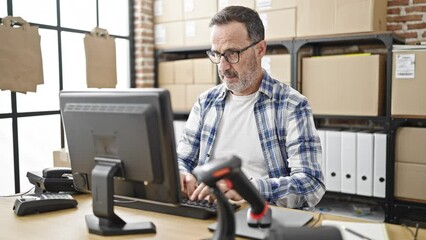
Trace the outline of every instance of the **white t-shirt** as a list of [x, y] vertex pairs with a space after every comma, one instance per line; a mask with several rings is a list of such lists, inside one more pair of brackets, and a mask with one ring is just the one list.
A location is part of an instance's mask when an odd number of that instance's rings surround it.
[[249, 178], [263, 178], [268, 176], [267, 171], [266, 162], [263, 155], [254, 113], [254, 105], [257, 99], [258, 92], [252, 94], [247, 96], [236, 96], [229, 92], [228, 93], [226, 100], [224, 112], [218, 127], [218, 132], [213, 146], [213, 150], [211, 155], [211, 159], [234, 156], [235, 155], [242, 159], [242, 172]]

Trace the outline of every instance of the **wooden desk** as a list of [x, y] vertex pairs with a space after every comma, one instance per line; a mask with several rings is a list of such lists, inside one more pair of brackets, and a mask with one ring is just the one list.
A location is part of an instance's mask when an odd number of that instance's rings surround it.
[[[46, 213], [18, 217], [12, 210], [15, 198], [0, 198], [0, 239], [62, 239], [106, 239], [106, 237], [90, 234], [88, 232], [85, 220], [85, 215], [92, 213], [92, 204], [90, 195], [86, 194], [74, 196], [78, 203], [78, 207], [73, 209], [69, 209]], [[152, 221], [157, 227], [157, 234], [146, 234], [115, 236], [108, 236], [107, 239], [186, 239], [205, 239], [211, 237], [212, 233], [206, 227], [215, 221], [214, 219], [210, 220], [200, 220], [144, 211], [121, 207], [115, 207], [116, 212], [124, 221], [129, 222]], [[412, 239], [409, 231], [400, 225], [386, 224], [390, 239]], [[320, 221], [317, 221], [319, 214], [314, 213], [314, 218], [308, 225], [320, 225], [321, 220], [359, 221], [354, 219], [322, 214]], [[418, 239], [426, 239], [426, 229], [420, 229]]]

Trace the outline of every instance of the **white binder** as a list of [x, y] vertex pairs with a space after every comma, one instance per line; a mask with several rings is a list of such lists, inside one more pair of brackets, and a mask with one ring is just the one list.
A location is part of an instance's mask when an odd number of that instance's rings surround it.
[[374, 133], [374, 162], [373, 185], [373, 196], [383, 198], [385, 198], [386, 192], [386, 157], [387, 139], [387, 135], [383, 133]]
[[326, 134], [326, 174], [327, 172], [326, 181], [326, 187], [327, 191], [331, 191], [340, 192], [341, 190], [341, 135], [341, 131], [327, 131]]
[[321, 144], [322, 151], [321, 168], [324, 178], [324, 184], [326, 181], [326, 174], [327, 176], [326, 169], [326, 131], [324, 130], [320, 130], [320, 128], [317, 132], [319, 136]]
[[356, 187], [357, 191], [356, 192], [358, 195], [371, 196], [373, 195], [373, 164], [374, 144], [373, 133], [359, 132], [357, 134], [357, 176]]
[[356, 154], [357, 150], [356, 145], [357, 147], [357, 136], [356, 132], [351, 132], [342, 132], [341, 135], [341, 192], [353, 194], [356, 194]]

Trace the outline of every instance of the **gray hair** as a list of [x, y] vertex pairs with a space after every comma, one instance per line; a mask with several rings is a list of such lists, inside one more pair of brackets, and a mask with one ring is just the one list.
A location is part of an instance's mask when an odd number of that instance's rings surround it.
[[258, 13], [252, 9], [241, 6], [228, 6], [219, 12], [212, 18], [210, 22], [209, 27], [216, 25], [224, 25], [229, 23], [235, 21], [245, 24], [248, 34], [248, 36], [251, 42], [252, 43], [264, 40], [264, 26], [260, 18]]

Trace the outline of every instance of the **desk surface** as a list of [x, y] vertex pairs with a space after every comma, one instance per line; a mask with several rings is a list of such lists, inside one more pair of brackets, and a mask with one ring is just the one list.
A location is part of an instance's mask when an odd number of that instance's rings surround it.
[[[78, 207], [73, 209], [69, 209], [46, 213], [18, 217], [12, 210], [15, 198], [0, 198], [0, 239], [57, 239], [53, 236], [58, 236], [62, 239], [105, 239], [105, 237], [89, 234], [86, 226], [85, 215], [92, 213], [92, 207], [91, 196], [88, 194], [74, 196], [78, 203]], [[108, 239], [205, 239], [211, 237], [212, 233], [206, 227], [215, 221], [214, 219], [210, 220], [200, 220], [164, 214], [138, 210], [121, 207], [115, 207], [115, 213], [127, 222], [151, 221], [157, 226], [157, 234], [145, 234], [118, 236], [109, 236]], [[413, 239], [408, 230], [399, 225], [387, 224], [386, 225], [390, 239]], [[314, 213], [314, 218], [308, 225], [312, 226], [314, 224], [318, 226], [322, 220], [360, 221], [359, 220], [324, 214], [318, 222], [319, 213]], [[420, 229], [418, 239], [426, 239], [426, 229]]]

